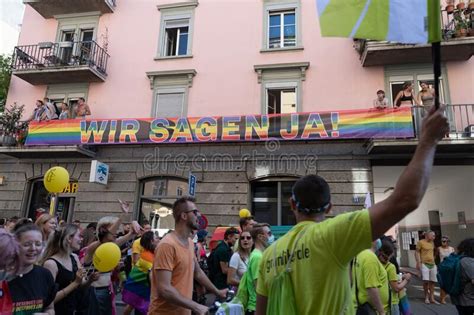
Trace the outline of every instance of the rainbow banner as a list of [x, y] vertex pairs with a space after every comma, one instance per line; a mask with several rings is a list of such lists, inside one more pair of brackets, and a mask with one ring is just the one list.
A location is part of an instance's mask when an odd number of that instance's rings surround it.
[[187, 143], [231, 142], [278, 140], [310, 140], [343, 139], [392, 138], [407, 138], [414, 137], [411, 109], [407, 108], [382, 110], [372, 109], [268, 115], [222, 116], [167, 118], [124, 119], [88, 120], [56, 120], [45, 122], [30, 122], [26, 145], [78, 145], [82, 144], [93, 145], [118, 144]]

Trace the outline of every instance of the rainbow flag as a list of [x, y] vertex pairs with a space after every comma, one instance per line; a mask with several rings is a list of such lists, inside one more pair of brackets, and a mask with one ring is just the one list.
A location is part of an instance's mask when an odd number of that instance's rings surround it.
[[150, 291], [149, 272], [152, 268], [153, 264], [154, 254], [148, 251], [141, 252], [140, 258], [132, 269], [127, 280], [124, 285], [124, 288], [122, 292], [122, 299], [126, 304], [130, 305], [142, 314], [147, 314], [150, 301]]
[[176, 143], [242, 142], [246, 141], [289, 140], [321, 140], [383, 138], [408, 138], [414, 136], [411, 108], [404, 107], [399, 109], [365, 109], [285, 114], [230, 116], [217, 116], [166, 118], [79, 120], [36, 122], [31, 122], [26, 142], [27, 146], [40, 145], [82, 145], [131, 144]]
[[316, 4], [319, 15], [319, 19], [322, 36], [335, 37], [348, 37], [361, 39], [382, 40], [411, 44], [441, 42], [441, 23], [440, 0], [316, 0]]

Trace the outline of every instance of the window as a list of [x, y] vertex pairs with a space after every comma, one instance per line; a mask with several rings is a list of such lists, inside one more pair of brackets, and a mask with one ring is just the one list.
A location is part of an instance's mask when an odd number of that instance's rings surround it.
[[293, 225], [297, 223], [288, 201], [291, 196], [292, 188], [295, 182], [295, 178], [280, 178], [278, 179], [270, 179], [254, 182], [251, 184], [252, 192], [252, 207], [256, 221], [269, 223], [271, 225]]
[[158, 8], [161, 13], [161, 21], [158, 54], [156, 60], [162, 59], [188, 57], [192, 57], [192, 41], [194, 14], [194, 10], [198, 3], [197, 1], [193, 2], [184, 2], [171, 4], [159, 5]]
[[150, 86], [154, 91], [153, 95], [152, 114], [151, 112], [152, 117], [183, 117], [187, 115], [187, 102], [189, 90], [192, 85], [193, 79], [196, 74], [196, 70], [189, 70], [147, 72], [147, 74], [150, 80]]
[[268, 25], [269, 33], [269, 49], [277, 48], [292, 47], [296, 46], [296, 37], [295, 10], [283, 12], [271, 12], [269, 16], [269, 27]]
[[187, 180], [178, 178], [166, 177], [154, 177], [156, 178], [147, 179], [141, 182], [140, 189], [141, 188], [139, 204], [140, 209], [139, 218], [140, 223], [145, 220], [149, 221], [154, 229], [174, 229], [174, 220], [172, 214], [172, 205], [176, 199], [182, 196], [182, 192], [187, 190], [188, 185]]
[[[165, 30], [166, 34], [165, 51], [165, 56], [178, 56], [187, 55], [188, 51], [187, 52], [188, 40], [188, 36], [189, 26], [167, 26]], [[188, 24], [188, 20], [182, 23]]]
[[277, 64], [263, 65], [255, 65], [254, 68], [258, 76], [258, 81], [262, 86], [262, 95], [261, 100], [262, 108], [261, 112], [264, 114], [283, 114], [294, 113], [302, 111], [302, 100], [301, 95], [302, 83], [305, 79], [305, 75], [306, 71], [309, 66], [308, 62], [300, 63]]
[[296, 88], [291, 88], [289, 89], [267, 89], [267, 114], [277, 114], [296, 113]]
[[294, 50], [303, 49], [302, 45], [301, 24], [301, 5], [300, 0], [264, 0], [263, 9], [263, 46], [261, 52], [266, 52], [280, 50]]
[[184, 89], [158, 89], [155, 98], [156, 100], [154, 117], [181, 117], [185, 116], [184, 105], [184, 101], [185, 93]]
[[66, 102], [69, 106], [69, 117], [74, 117], [75, 113], [74, 108], [77, 103], [79, 98], [85, 98], [87, 103], [88, 90], [89, 84], [76, 83], [78, 84], [61, 84], [49, 85], [47, 89], [46, 95], [51, 101], [51, 102], [57, 106], [58, 110], [60, 110], [59, 103]]

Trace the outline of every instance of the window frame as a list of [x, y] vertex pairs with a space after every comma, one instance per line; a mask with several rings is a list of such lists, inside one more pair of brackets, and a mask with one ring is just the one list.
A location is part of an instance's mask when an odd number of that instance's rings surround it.
[[153, 91], [153, 92], [150, 116], [154, 118], [157, 111], [157, 106], [158, 94], [175, 93], [184, 93], [182, 109], [182, 115], [183, 117], [187, 116], [188, 108], [189, 90], [192, 86], [194, 77], [197, 73], [195, 69], [184, 69], [186, 70], [164, 71], [155, 71], [146, 73], [150, 81], [150, 87]]
[[[295, 90], [296, 100], [296, 104], [295, 113], [299, 112], [300, 111], [300, 107], [301, 99], [299, 91], [300, 91], [300, 82], [296, 81], [268, 81], [270, 82], [265, 82], [263, 85], [264, 91], [264, 95], [265, 99], [263, 104], [265, 107], [262, 112], [264, 114], [270, 114], [268, 111], [268, 102], [269, 100], [268, 95], [268, 91], [271, 90], [278, 90], [293, 89]], [[278, 114], [282, 114], [280, 109], [280, 113], [276, 113]]]
[[[301, 177], [292, 177], [287, 176], [283, 177], [270, 177], [254, 180], [250, 182], [251, 188], [251, 193], [250, 200], [253, 210], [254, 208], [254, 203], [256, 202], [266, 202], [262, 199], [276, 199], [274, 198], [258, 198], [254, 197], [254, 184], [264, 182], [276, 182], [277, 184], [277, 224], [278, 226], [282, 226], [282, 222], [283, 208], [282, 209], [283, 202], [288, 202], [288, 200], [283, 200], [282, 195], [282, 182], [295, 182]], [[254, 216], [258, 215], [254, 211]], [[256, 199], [260, 199], [259, 201]]]
[[[197, 1], [194, 2], [188, 2], [160, 5], [157, 7], [161, 14], [160, 21], [160, 27], [157, 54], [154, 60], [182, 58], [192, 58], [192, 51], [194, 27], [195, 8], [199, 5]], [[183, 21], [187, 19], [188, 34], [187, 51], [185, 55], [176, 55], [168, 56], [166, 55], [167, 47], [167, 29], [172, 27], [166, 26], [175, 23], [178, 21]]]
[[173, 87], [157, 87], [154, 91], [154, 103], [152, 117], [157, 118], [171, 118], [176, 116], [164, 115], [158, 115], [157, 111], [159, 110], [158, 105], [159, 95], [162, 94], [181, 94], [183, 95], [181, 107], [181, 115], [176, 117], [185, 117], [187, 113], [187, 88], [183, 86], [177, 86]]
[[[267, 49], [277, 49], [292, 48], [297, 46], [296, 35], [297, 31], [296, 22], [296, 13], [294, 9], [290, 10], [274, 11], [269, 11], [268, 26], [267, 24], [268, 38], [268, 44]], [[294, 14], [295, 18], [295, 42], [293, 46], [285, 46], [285, 37], [284, 33], [286, 24], [285, 23], [285, 15], [290, 13]], [[270, 24], [271, 16], [280, 16], [280, 47], [270, 47], [270, 28], [272, 27]]]
[[[302, 37], [301, 9], [301, 5], [300, 0], [289, 2], [286, 0], [278, 0], [270, 2], [269, 0], [265, 0], [263, 6], [263, 27], [262, 46], [261, 53], [278, 51], [299, 50], [303, 50]], [[270, 30], [270, 15], [280, 13], [289, 12], [294, 10], [295, 18], [295, 46], [282, 47], [276, 48], [270, 48], [270, 40], [269, 36]], [[284, 33], [284, 26], [281, 29], [281, 34]], [[284, 20], [281, 20], [282, 24], [280, 25], [284, 25]], [[283, 38], [284, 41], [284, 35]]]

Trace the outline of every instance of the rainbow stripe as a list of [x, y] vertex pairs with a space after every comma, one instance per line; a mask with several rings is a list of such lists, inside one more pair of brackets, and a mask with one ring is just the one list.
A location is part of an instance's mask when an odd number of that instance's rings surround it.
[[348, 139], [387, 138], [408, 138], [414, 136], [411, 108], [406, 108], [381, 110], [371, 109], [289, 114], [277, 115], [249, 115], [245, 116], [162, 118], [91, 120], [70, 120], [42, 122], [31, 122], [26, 144], [30, 146], [37, 145], [124, 144], [153, 143], [198, 143], [248, 141], [264, 141], [269, 139], [284, 140]]
[[147, 314], [150, 301], [150, 293], [149, 270], [152, 269], [154, 254], [145, 250], [141, 255], [140, 258], [132, 269], [126, 282], [125, 282], [122, 294], [122, 300], [143, 314]]

